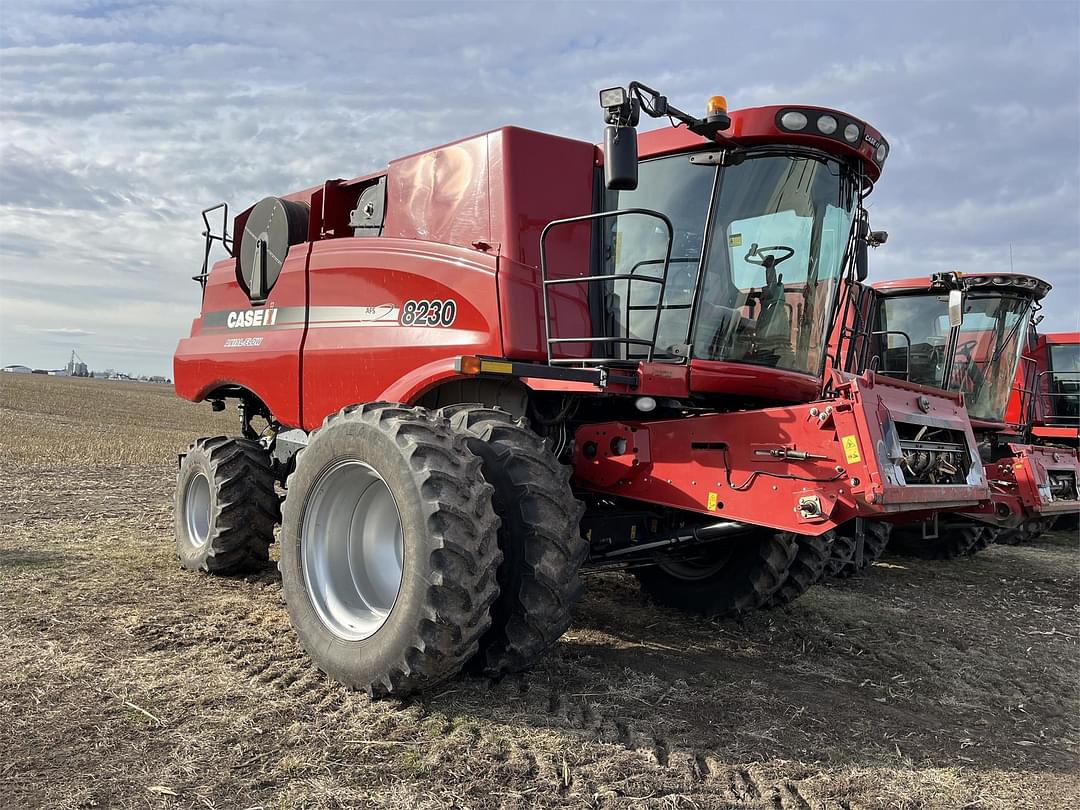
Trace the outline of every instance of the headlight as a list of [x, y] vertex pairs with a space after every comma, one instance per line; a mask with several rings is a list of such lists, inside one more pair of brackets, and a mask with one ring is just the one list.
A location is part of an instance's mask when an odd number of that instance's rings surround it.
[[885, 159], [887, 155], [887, 148], [885, 144], [878, 145], [876, 152], [876, 159], [878, 163], [882, 163]]
[[838, 126], [837, 120], [832, 115], [823, 115], [818, 118], [817, 123], [818, 130], [823, 134], [830, 135], [836, 131]]
[[852, 144], [857, 142], [859, 135], [859, 127], [854, 124], [850, 124], [845, 127], [843, 135], [846, 141]]
[[796, 111], [790, 111], [783, 114], [780, 119], [780, 124], [786, 129], [794, 131], [799, 131], [805, 128], [807, 124], [807, 117], [803, 113]]

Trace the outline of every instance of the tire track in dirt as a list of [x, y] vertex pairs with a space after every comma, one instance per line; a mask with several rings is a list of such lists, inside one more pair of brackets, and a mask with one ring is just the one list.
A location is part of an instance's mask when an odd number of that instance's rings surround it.
[[783, 809], [804, 810], [810, 806], [796, 784], [790, 781], [774, 783], [755, 777], [749, 768], [725, 766], [709, 749], [695, 747], [669, 735], [654, 734], [649, 724], [605, 709], [583, 696], [574, 696], [559, 687], [536, 688], [526, 676], [517, 676], [515, 683], [499, 685], [524, 700], [526, 714], [544, 716], [546, 724], [597, 742], [617, 747], [635, 756], [664, 779], [681, 779], [693, 787], [695, 793], [747, 806], [760, 806], [766, 796], [783, 797]]
[[[391, 715], [394, 727], [406, 729], [420, 723], [432, 737], [424, 761], [433, 768], [454, 751], [491, 748], [494, 761], [517, 777], [536, 782], [564, 798], [603, 786], [586, 773], [574, 771], [550, 753], [534, 748], [527, 737], [503, 727], [497, 735], [483, 733], [475, 723], [439, 713], [435, 723], [429, 706], [420, 700], [402, 705], [387, 702], [351, 707], [349, 691], [331, 681], [310, 662], [287, 629], [272, 629], [249, 617], [233, 630], [233, 638], [222, 639], [217, 646], [228, 656], [227, 665], [260, 689], [272, 690], [311, 707], [322, 726], [350, 728], [381, 713]], [[761, 807], [765, 796], [776, 797], [773, 806], [787, 810], [807, 810], [810, 806], [794, 782], [772, 783], [757, 780], [748, 768], [726, 766], [708, 750], [686, 745], [680, 740], [653, 733], [646, 723], [609, 711], [584, 697], [575, 697], [557, 687], [534, 685], [528, 676], [516, 676], [495, 686], [468, 684], [479, 692], [492, 692], [493, 701], [510, 695], [523, 700], [525, 715], [544, 717], [546, 725], [623, 750], [643, 763], [645, 772], [664, 783], [679, 782], [692, 786], [695, 796], [717, 800], [733, 806]], [[166, 640], [174, 634], [164, 630], [159, 636]]]

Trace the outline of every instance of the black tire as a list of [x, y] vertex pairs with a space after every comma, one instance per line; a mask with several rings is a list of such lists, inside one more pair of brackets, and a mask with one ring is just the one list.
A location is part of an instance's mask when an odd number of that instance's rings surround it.
[[835, 532], [829, 531], [820, 536], [798, 535], [790, 534], [786, 535], [795, 546], [795, 553], [785, 578], [779, 589], [769, 598], [768, 607], [777, 608], [790, 603], [804, 594], [813, 585], [821, 580], [830, 557]]
[[923, 539], [919, 529], [906, 527], [897, 531], [895, 548], [902, 553], [924, 559], [946, 560], [969, 556], [978, 551], [989, 528], [979, 524], [942, 524], [939, 530], [938, 537], [933, 539]]
[[990, 526], [984, 526], [982, 531], [972, 545], [968, 552], [969, 555], [973, 555], [984, 550], [997, 542], [997, 538], [1000, 532], [997, 528]]
[[[298, 456], [295, 470], [289, 477], [280, 539], [282, 586], [291, 621], [305, 650], [322, 672], [351, 688], [366, 690], [371, 696], [404, 695], [427, 689], [454, 676], [476, 652], [480, 640], [490, 627], [490, 608], [498, 593], [495, 572], [502, 556], [497, 544], [498, 520], [491, 506], [492, 487], [483, 480], [479, 461], [445, 421], [425, 410], [385, 402], [350, 406], [327, 418]], [[378, 474], [392, 495], [400, 521], [402, 570], [398, 592], [382, 623], [368, 637], [350, 641], [329, 628], [312, 602], [303, 570], [304, 512], [319, 493], [320, 480], [339, 465], [358, 461]]]
[[826, 563], [823, 576], [835, 578], [847, 578], [857, 573], [855, 568], [856, 538], [852, 533], [837, 530], [830, 546], [830, 555]]
[[697, 557], [670, 558], [650, 567], [633, 571], [644, 591], [659, 604], [710, 617], [738, 616], [764, 606], [783, 583], [794, 555], [791, 538], [783, 533], [762, 533], [746, 537], [714, 541], [701, 549]]
[[1050, 528], [1055, 531], [1068, 532], [1066, 531], [1076, 532], [1080, 527], [1080, 514], [1075, 513], [1060, 515], [1052, 519], [1050, 523]]
[[1028, 542], [1033, 538], [1030, 532], [1025, 527], [1021, 526], [1014, 528], [1002, 529], [996, 532], [995, 543], [1001, 545], [1013, 546], [1022, 545]]
[[583, 591], [579, 570], [590, 549], [580, 533], [580, 521], [586, 506], [575, 498], [569, 483], [571, 470], [560, 464], [524, 419], [515, 419], [505, 411], [476, 404], [462, 404], [441, 409], [438, 413], [448, 419], [453, 430], [464, 437], [470, 450], [481, 459], [484, 479], [494, 487], [493, 504], [501, 523], [497, 539], [504, 558], [497, 571], [500, 594], [492, 606], [492, 626], [480, 642], [475, 667], [491, 676], [527, 669], [550, 648], [569, 627]]
[[[220, 436], [199, 439], [188, 448], [179, 469], [175, 498], [175, 540], [178, 559], [184, 568], [222, 575], [241, 573], [262, 567], [268, 560], [268, 550], [274, 539], [274, 527], [280, 520], [280, 502], [275, 490], [275, 478], [268, 453], [256, 442], [246, 439]], [[203, 506], [196, 506], [194, 500], [201, 496]]]
[[865, 569], [881, 558], [889, 545], [894, 525], [883, 521], [871, 520], [864, 520], [864, 543], [862, 564], [860, 570]]
[[849, 578], [862, 572], [879, 559], [889, 545], [892, 529], [892, 524], [882, 521], [863, 519], [863, 550], [861, 562], [856, 560], [857, 554], [856, 525], [855, 521], [850, 521], [836, 530], [831, 549], [830, 558], [826, 565], [826, 575], [838, 578]]

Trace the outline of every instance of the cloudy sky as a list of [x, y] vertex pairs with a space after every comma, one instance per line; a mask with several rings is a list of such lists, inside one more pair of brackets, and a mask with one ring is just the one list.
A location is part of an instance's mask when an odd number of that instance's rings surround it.
[[92, 367], [171, 375], [171, 351], [198, 311], [198, 287], [188, 279], [201, 264], [200, 209], [224, 199], [239, 207], [331, 178], [357, 176], [412, 151], [509, 123], [590, 140], [602, 136], [596, 89], [636, 79], [661, 89], [682, 109], [697, 110], [711, 94], [726, 94], [732, 107], [795, 102], [838, 107], [871, 121], [893, 144], [885, 174], [870, 200], [874, 226], [890, 231], [890, 242], [871, 256], [874, 278], [947, 270], [1015, 270], [1039, 275], [1056, 285], [1044, 309], [1050, 329], [1077, 329], [1080, 279], [1080, 3], [771, 3], [385, 4], [282, 2], [4, 2], [0, 19], [0, 364], [63, 365], [73, 346]]

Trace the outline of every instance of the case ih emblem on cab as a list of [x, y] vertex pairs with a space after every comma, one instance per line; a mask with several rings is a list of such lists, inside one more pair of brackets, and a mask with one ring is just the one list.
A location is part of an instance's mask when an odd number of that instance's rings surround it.
[[229, 311], [226, 321], [228, 328], [241, 328], [271, 326], [275, 324], [277, 316], [277, 308], [259, 310]]

